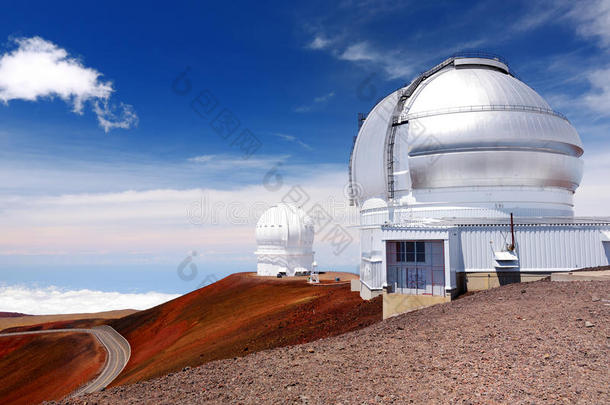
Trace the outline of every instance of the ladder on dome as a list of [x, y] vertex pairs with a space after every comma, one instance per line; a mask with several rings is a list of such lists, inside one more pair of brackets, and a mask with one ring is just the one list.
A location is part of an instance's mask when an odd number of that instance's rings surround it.
[[[408, 120], [402, 121], [402, 107], [423, 81], [447, 66], [453, 63], [456, 58], [455, 55], [430, 69], [420, 74], [417, 78], [412, 81], [402, 93], [399, 99], [397, 107], [393, 116], [390, 132], [386, 145], [386, 154], [387, 184], [388, 198], [393, 199], [395, 194], [394, 165], [394, 149], [397, 127], [408, 123]], [[351, 179], [351, 160], [350, 162], [350, 181]]]

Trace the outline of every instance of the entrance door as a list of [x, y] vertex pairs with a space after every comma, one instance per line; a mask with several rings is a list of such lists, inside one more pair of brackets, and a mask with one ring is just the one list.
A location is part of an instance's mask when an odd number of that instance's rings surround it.
[[416, 295], [439, 295], [444, 296], [445, 292], [443, 241], [389, 241], [386, 246], [387, 256], [387, 281], [396, 293]]

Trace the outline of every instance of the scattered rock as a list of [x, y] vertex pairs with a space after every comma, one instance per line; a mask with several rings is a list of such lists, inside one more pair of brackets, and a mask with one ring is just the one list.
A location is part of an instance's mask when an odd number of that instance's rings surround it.
[[[528, 299], [521, 298], [522, 284], [507, 285], [446, 304], [404, 314], [356, 331], [317, 341], [313, 344], [279, 347], [238, 358], [210, 362], [200, 367], [138, 383], [109, 389], [106, 394], [96, 393], [79, 398], [66, 398], [59, 403], [82, 405], [84, 400], [101, 405], [122, 405], [160, 403], [237, 403], [241, 404], [274, 403], [306, 404], [431, 403], [477, 404], [484, 403], [608, 403], [607, 370], [607, 344], [610, 340], [610, 312], [600, 304], [591, 304], [591, 297], [606, 297], [610, 295], [610, 283], [602, 282], [557, 284], [541, 281], [527, 284]], [[333, 323], [321, 323], [312, 326], [332, 329]], [[571, 328], [566, 326], [570, 319], [578, 322]], [[581, 328], [594, 326], [590, 333], [585, 333]]]

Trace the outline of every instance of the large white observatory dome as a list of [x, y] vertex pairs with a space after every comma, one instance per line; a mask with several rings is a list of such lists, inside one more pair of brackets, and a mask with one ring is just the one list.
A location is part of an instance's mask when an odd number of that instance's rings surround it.
[[312, 248], [314, 237], [314, 222], [301, 208], [288, 204], [280, 203], [266, 210], [257, 222], [256, 229], [257, 250], [258, 264], [257, 271], [258, 275], [275, 276], [279, 273], [284, 273], [288, 275], [294, 275], [301, 272], [310, 272], [313, 261], [313, 253]]
[[524, 216], [573, 216], [573, 194], [581, 182], [583, 148], [578, 133], [564, 116], [552, 110], [541, 96], [511, 74], [507, 65], [496, 58], [478, 57], [452, 57], [421, 75], [408, 85], [387, 96], [374, 107], [364, 121], [355, 142], [350, 161], [350, 183], [353, 201], [360, 206], [369, 198], [381, 198], [396, 205], [409, 206], [415, 215], [434, 216], [442, 211], [450, 216], [469, 216], [514, 213]]

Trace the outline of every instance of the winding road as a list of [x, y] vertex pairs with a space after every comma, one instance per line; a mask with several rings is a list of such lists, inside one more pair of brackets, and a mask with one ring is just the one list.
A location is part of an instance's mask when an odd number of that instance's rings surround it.
[[124, 368], [129, 360], [131, 353], [131, 348], [127, 340], [114, 329], [107, 325], [103, 325], [89, 329], [80, 328], [66, 329], [55, 329], [35, 331], [7, 333], [0, 334], [1, 337], [20, 335], [35, 334], [68, 332], [73, 333], [88, 333], [93, 335], [104, 347], [108, 354], [103, 368], [99, 375], [87, 384], [75, 391], [72, 395], [74, 396], [99, 391], [103, 389], [111, 383], [120, 373]]

